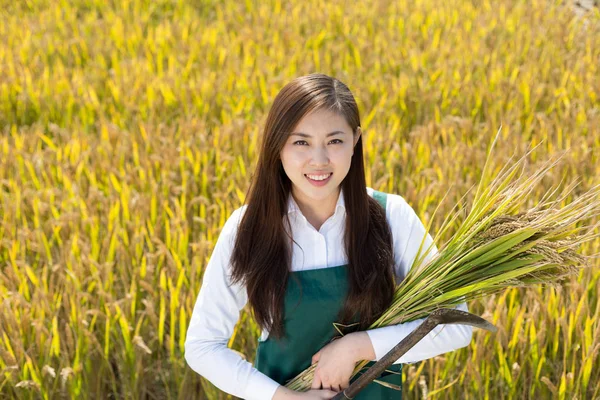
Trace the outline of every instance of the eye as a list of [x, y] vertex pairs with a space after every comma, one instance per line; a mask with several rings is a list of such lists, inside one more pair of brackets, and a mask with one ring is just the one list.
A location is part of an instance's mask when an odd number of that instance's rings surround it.
[[[307, 142], [303, 140], [300, 140], [293, 142], [293, 145], [297, 145], [301, 142], [305, 143]], [[343, 143], [343, 141], [339, 139], [333, 139], [330, 143], [335, 141], [339, 142], [339, 144]], [[338, 144], [337, 142], [336, 144]]]

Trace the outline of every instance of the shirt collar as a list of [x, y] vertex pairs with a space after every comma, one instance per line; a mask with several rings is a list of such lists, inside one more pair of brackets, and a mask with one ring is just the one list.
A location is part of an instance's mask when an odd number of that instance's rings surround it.
[[[298, 205], [294, 199], [291, 193], [290, 193], [288, 197], [288, 202], [287, 206], [288, 210], [287, 213], [290, 214], [296, 212], [302, 213], [301, 212]], [[345, 211], [345, 204], [343, 192], [343, 188], [340, 188], [340, 191], [336, 205], [335, 212], [333, 213], [336, 213], [338, 209]]]

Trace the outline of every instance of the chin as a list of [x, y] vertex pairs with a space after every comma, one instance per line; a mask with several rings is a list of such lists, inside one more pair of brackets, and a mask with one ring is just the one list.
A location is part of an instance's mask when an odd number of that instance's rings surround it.
[[331, 185], [331, 187], [323, 188], [310, 186], [308, 183], [309, 187], [307, 188], [303, 188], [303, 193], [309, 197], [316, 199], [324, 200], [334, 192], [337, 190], [338, 186]]

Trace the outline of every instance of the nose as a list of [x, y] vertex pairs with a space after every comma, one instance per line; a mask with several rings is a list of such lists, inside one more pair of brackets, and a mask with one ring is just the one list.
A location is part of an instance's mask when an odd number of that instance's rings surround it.
[[323, 147], [316, 146], [312, 152], [311, 163], [309, 164], [317, 166], [322, 165], [328, 165], [330, 161], [329, 162], [328, 152], [326, 148], [321, 148]]

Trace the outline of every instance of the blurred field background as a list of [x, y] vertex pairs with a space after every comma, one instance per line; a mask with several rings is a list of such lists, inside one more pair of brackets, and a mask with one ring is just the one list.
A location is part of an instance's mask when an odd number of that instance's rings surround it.
[[[528, 146], [544, 142], [531, 158], [531, 168], [551, 154], [569, 148], [565, 161], [536, 191], [538, 200], [550, 186], [582, 179], [575, 195], [589, 188], [600, 173], [600, 12], [593, 8], [577, 17], [570, 4], [543, 0], [293, 1], [40, 0], [0, 1], [0, 365], [0, 398], [227, 399], [222, 393], [187, 367], [183, 355], [185, 334], [205, 266], [225, 219], [242, 204], [255, 163], [263, 121], [278, 90], [296, 76], [318, 71], [340, 78], [354, 93], [360, 106], [368, 186], [404, 196], [426, 223], [448, 188], [450, 192], [433, 223], [432, 235], [448, 211], [479, 178], [490, 139], [503, 125], [495, 156], [498, 166]], [[527, 398], [600, 399], [600, 261], [559, 288], [510, 289], [501, 296], [471, 303], [469, 308], [499, 326], [497, 335], [476, 331], [470, 347], [405, 367], [404, 399], [472, 399]], [[245, 311], [229, 344], [252, 360], [259, 331]], [[599, 240], [581, 248], [586, 255], [599, 252]]]

